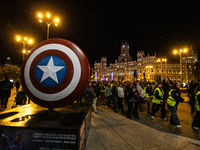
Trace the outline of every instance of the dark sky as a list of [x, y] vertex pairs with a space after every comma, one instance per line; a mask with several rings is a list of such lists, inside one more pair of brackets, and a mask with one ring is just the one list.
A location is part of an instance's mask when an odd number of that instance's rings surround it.
[[[85, 53], [92, 67], [95, 60], [100, 61], [101, 56], [107, 56], [108, 62], [114, 62], [120, 53], [120, 49], [121, 41], [126, 40], [130, 43], [130, 53], [134, 60], [136, 59], [136, 54], [138, 50], [144, 50], [146, 54], [149, 52], [151, 56], [156, 52], [158, 57], [170, 57], [178, 60], [178, 56], [173, 56], [171, 51], [175, 48], [188, 47], [193, 47], [193, 49], [198, 51], [200, 48], [200, 2], [189, 0], [187, 1], [183, 0], [179, 1], [173, 0], [125, 0], [121, 1], [111, 0], [42, 0], [4, 0], [0, 2], [1, 9], [0, 7], [0, 59], [2, 64], [8, 56], [11, 58], [13, 64], [21, 64], [22, 60], [22, 43], [18, 43], [14, 40], [16, 34], [29, 36], [33, 38], [36, 44], [46, 39], [46, 24], [38, 22], [37, 12], [46, 12], [48, 11], [60, 17], [61, 21], [60, 25], [58, 27], [50, 26], [50, 38], [61, 38], [69, 40], [78, 45]], [[31, 49], [32, 46], [26, 45], [26, 48]]]

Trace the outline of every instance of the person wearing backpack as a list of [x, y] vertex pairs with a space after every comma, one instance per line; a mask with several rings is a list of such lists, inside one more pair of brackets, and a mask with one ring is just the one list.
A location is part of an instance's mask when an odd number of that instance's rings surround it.
[[7, 106], [8, 100], [11, 94], [11, 90], [13, 87], [13, 83], [9, 81], [9, 78], [7, 77], [5, 77], [5, 79], [2, 83], [1, 99], [1, 109], [3, 109], [7, 108]]

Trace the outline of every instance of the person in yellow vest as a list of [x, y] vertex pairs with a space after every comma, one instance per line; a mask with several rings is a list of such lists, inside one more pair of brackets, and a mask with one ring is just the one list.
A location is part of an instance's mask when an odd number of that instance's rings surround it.
[[174, 125], [178, 128], [179, 128], [183, 127], [181, 126], [177, 115], [177, 104], [178, 106], [179, 102], [183, 102], [184, 100], [181, 96], [179, 88], [180, 88], [180, 84], [178, 82], [177, 84], [173, 84], [171, 88], [171, 89], [168, 94], [167, 103], [169, 106], [171, 113], [170, 123], [173, 125]]
[[100, 90], [101, 101], [103, 102], [105, 98], [105, 93], [106, 85], [106, 81], [102, 81], [101, 83]]
[[147, 104], [148, 112], [146, 113], [151, 114], [150, 109], [150, 103], [151, 97], [153, 94], [152, 90], [150, 89], [150, 85], [148, 81], [145, 85], [144, 89], [145, 95], [143, 105]]
[[192, 124], [192, 127], [195, 129], [199, 129], [200, 127], [200, 88], [199, 86], [196, 90], [197, 92], [195, 96], [195, 100], [196, 114]]
[[165, 108], [164, 110], [162, 106], [164, 99], [163, 100], [164, 92], [162, 88], [162, 84], [161, 82], [156, 85], [159, 86], [155, 89], [153, 95], [154, 95], [153, 98], [152, 102], [153, 102], [155, 107], [153, 109], [151, 114], [151, 118], [154, 119], [155, 112], [156, 114], [160, 108], [161, 106], [161, 119], [168, 121], [167, 120], [165, 117], [166, 113], [165, 112]]

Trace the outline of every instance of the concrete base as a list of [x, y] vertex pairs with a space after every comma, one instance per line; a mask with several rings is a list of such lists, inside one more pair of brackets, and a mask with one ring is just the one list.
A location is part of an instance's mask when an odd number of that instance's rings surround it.
[[0, 115], [0, 131], [2, 139], [0, 143], [0, 149], [4, 149], [5, 146], [9, 146], [13, 148], [22, 147], [27, 150], [50, 150], [57, 149], [55, 150], [76, 149], [84, 149], [89, 131], [90, 126], [91, 122], [91, 108], [90, 110], [91, 105], [87, 104], [83, 104], [80, 108], [80, 105], [73, 105], [65, 107], [52, 110], [49, 110], [46, 108], [41, 107], [35, 104], [27, 105], [9, 110], [1, 112]]

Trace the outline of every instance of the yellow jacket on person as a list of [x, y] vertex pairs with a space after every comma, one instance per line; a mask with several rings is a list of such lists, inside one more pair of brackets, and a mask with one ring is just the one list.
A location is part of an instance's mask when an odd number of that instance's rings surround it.
[[195, 96], [195, 103], [196, 111], [200, 111], [200, 105], [197, 97], [200, 93], [200, 91], [198, 91]]
[[[167, 104], [171, 106], [175, 106], [176, 102], [176, 100], [172, 97], [172, 93], [170, 93], [176, 89], [171, 89], [169, 92], [167, 100]], [[178, 93], [176, 93], [177, 95], [178, 97]]]
[[157, 87], [154, 91], [154, 94], [153, 92], [154, 96], [152, 102], [158, 104], [162, 104], [162, 103], [159, 99], [158, 100], [155, 96], [156, 91], [158, 91], [158, 97], [159, 95], [162, 99], [163, 101], [163, 97], [164, 93], [163, 89], [161, 89]]

